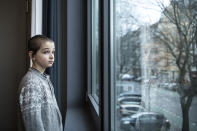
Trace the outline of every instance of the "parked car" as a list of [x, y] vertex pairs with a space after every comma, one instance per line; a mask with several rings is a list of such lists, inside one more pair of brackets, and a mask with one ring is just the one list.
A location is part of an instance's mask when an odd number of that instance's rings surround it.
[[137, 82], [141, 82], [142, 81], [142, 77], [136, 77], [134, 80]]
[[142, 96], [141, 93], [136, 93], [128, 91], [126, 92], [124, 92], [118, 95], [119, 99], [121, 97], [134, 97], [132, 96], [141, 97]]
[[123, 117], [120, 121], [120, 126], [122, 130], [127, 131], [157, 131], [161, 131], [162, 127], [165, 130], [169, 130], [170, 128], [170, 123], [169, 121], [163, 114], [154, 112], [141, 112], [125, 117]]
[[145, 78], [145, 76], [140, 75], [136, 77], [135, 76], [135, 81], [139, 82], [143, 82]]
[[169, 83], [165, 82], [162, 83], [161, 84], [160, 82], [159, 87], [166, 89], [168, 89], [168, 87]]
[[150, 79], [145, 79], [141, 82], [144, 84], [149, 84], [151, 82]]
[[120, 105], [126, 104], [135, 105], [142, 105], [144, 107], [145, 106], [144, 101], [143, 103], [141, 97], [142, 97], [141, 93], [126, 92], [122, 92], [124, 93], [119, 94], [117, 100], [117, 108], [120, 108]]
[[178, 87], [178, 84], [176, 83], [169, 83], [168, 88], [169, 90], [176, 91]]
[[129, 104], [134, 105], [132, 104], [140, 105], [141, 103], [141, 97], [132, 96], [130, 97], [122, 97], [118, 98], [117, 103], [120, 105], [125, 104]]
[[175, 91], [177, 90], [178, 86], [178, 84], [176, 83], [164, 82], [165, 83], [161, 83], [159, 86], [159, 87], [170, 90]]
[[132, 75], [128, 74], [125, 74], [121, 75], [121, 80], [124, 81], [130, 81], [135, 77]]
[[139, 105], [134, 105], [128, 104], [130, 105], [125, 104], [124, 105], [120, 105], [120, 116], [126, 116], [136, 114], [136, 113], [144, 111], [144, 107], [143, 107]]

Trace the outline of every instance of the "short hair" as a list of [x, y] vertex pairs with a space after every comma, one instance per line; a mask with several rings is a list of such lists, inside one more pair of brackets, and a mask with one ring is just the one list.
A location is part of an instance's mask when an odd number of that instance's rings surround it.
[[36, 54], [39, 49], [40, 49], [41, 45], [42, 44], [48, 41], [51, 42], [55, 42], [53, 40], [43, 35], [36, 35], [32, 37], [31, 37], [28, 42], [28, 52], [31, 51], [33, 52], [32, 55], [33, 56]]

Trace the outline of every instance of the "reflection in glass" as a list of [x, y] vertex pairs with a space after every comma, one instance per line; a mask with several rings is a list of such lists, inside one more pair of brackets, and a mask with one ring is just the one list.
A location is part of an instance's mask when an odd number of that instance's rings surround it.
[[115, 84], [115, 93], [113, 93], [115, 100], [114, 104], [116, 106], [112, 112], [115, 116], [114, 118], [116, 131], [137, 131], [196, 131], [197, 129], [197, 65], [197, 1], [193, 0], [127, 0], [111, 0], [114, 12], [112, 21], [117, 24], [113, 24], [113, 48], [113, 60], [115, 64], [114, 69], [114, 81], [111, 82]]
[[100, 79], [100, 53], [99, 44], [100, 40], [99, 35], [99, 1], [97, 0], [93, 0], [92, 3], [92, 95], [96, 102], [99, 103], [99, 95]]

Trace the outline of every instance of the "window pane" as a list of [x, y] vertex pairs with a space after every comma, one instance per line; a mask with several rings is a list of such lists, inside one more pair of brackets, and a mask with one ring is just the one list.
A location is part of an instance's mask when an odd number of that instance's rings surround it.
[[114, 63], [111, 67], [113, 77], [111, 91], [112, 89], [112, 104], [111, 113], [112, 125], [111, 129], [117, 131], [182, 131], [197, 131], [197, 65], [197, 0], [111, 0], [111, 26], [112, 30], [111, 55], [112, 63]]
[[100, 79], [100, 52], [99, 45], [100, 47], [99, 43], [100, 41], [99, 32], [99, 4], [98, 0], [92, 0], [92, 95], [98, 104], [99, 100], [99, 95]]

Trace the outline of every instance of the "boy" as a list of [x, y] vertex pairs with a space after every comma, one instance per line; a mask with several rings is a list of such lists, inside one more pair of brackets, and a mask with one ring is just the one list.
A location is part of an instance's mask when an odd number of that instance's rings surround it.
[[20, 113], [19, 120], [20, 118], [20, 125], [23, 129], [20, 130], [31, 131], [63, 131], [61, 114], [58, 107], [54, 93], [53, 85], [52, 84], [49, 78], [49, 76], [44, 73], [45, 69], [52, 66], [54, 62], [54, 55], [55, 47], [54, 42], [50, 39], [42, 35], [36, 35], [29, 40], [28, 44], [28, 48], [29, 56], [33, 63], [32, 67], [30, 67], [28, 71], [22, 79], [19, 86], [19, 94], [18, 101]]

